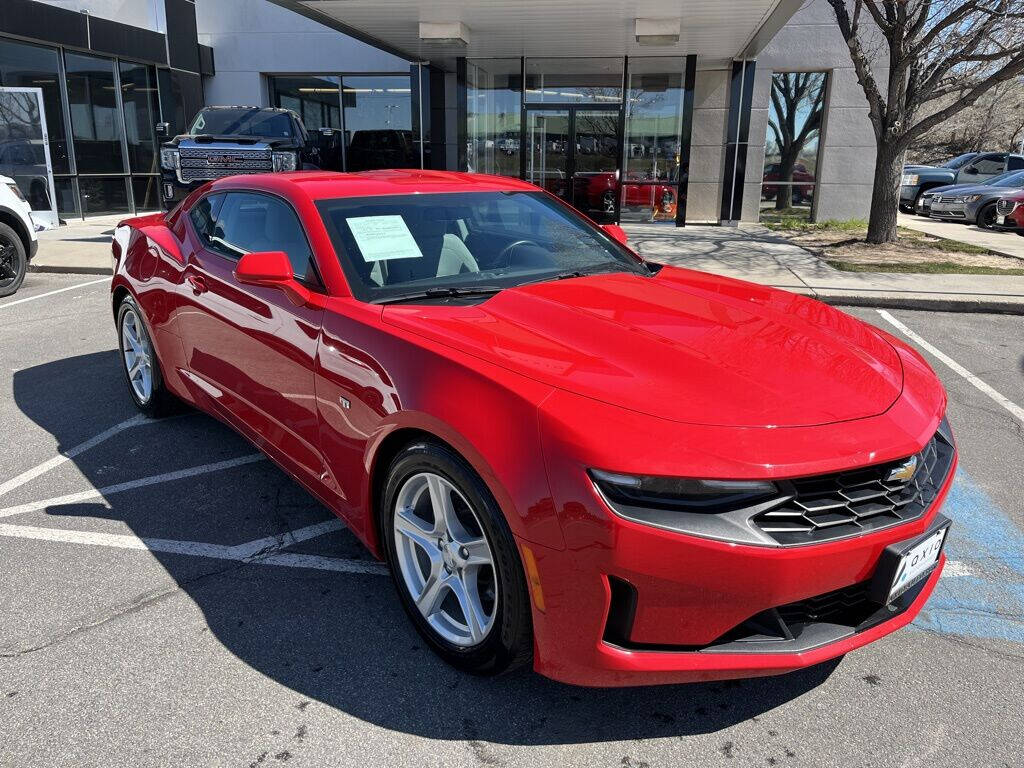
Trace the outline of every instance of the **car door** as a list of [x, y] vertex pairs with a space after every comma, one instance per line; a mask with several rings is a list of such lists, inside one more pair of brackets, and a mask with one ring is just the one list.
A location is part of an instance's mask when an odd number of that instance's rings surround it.
[[1007, 168], [1007, 153], [988, 153], [974, 159], [958, 172], [956, 179], [956, 184], [979, 183], [1004, 172]]
[[319, 483], [323, 468], [318, 443], [314, 380], [314, 369], [323, 311], [306, 305], [297, 308], [279, 289], [244, 285], [233, 276], [239, 259], [247, 252], [278, 250], [287, 252], [297, 278], [314, 291], [323, 291], [313, 256], [298, 215], [285, 200], [268, 194], [245, 191], [229, 191], [205, 197], [189, 211], [189, 249], [182, 285], [184, 309], [180, 315], [180, 329], [190, 384], [223, 415], [282, 462], [314, 484]]

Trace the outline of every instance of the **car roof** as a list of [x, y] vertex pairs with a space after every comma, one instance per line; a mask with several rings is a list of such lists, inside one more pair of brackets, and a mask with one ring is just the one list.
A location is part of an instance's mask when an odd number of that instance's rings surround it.
[[353, 197], [455, 192], [538, 191], [536, 186], [511, 177], [472, 173], [413, 169], [392, 169], [349, 173], [313, 171], [236, 176], [212, 183], [214, 188], [242, 187], [282, 191], [280, 186], [287, 185], [313, 200]]
[[291, 112], [292, 110], [286, 108], [272, 107], [268, 107], [253, 105], [211, 105], [202, 107], [200, 111], [219, 110], [236, 110], [240, 109], [276, 112]]

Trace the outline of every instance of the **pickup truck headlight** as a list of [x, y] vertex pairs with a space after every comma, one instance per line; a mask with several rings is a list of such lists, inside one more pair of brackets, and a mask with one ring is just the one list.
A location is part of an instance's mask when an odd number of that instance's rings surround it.
[[178, 150], [173, 148], [161, 148], [160, 153], [160, 159], [161, 167], [168, 170], [174, 170], [180, 167], [180, 155]]
[[917, 186], [919, 182], [919, 174], [903, 174], [901, 182], [903, 186]]
[[273, 172], [295, 171], [298, 167], [297, 154], [294, 152], [272, 152]]
[[979, 194], [974, 194], [972, 195], [968, 195], [963, 197], [963, 201], [966, 203], [972, 203], [978, 201], [983, 196]]

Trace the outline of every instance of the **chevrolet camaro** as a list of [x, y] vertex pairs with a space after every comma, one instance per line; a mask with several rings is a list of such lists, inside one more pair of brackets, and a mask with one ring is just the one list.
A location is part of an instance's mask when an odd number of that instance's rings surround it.
[[957, 457], [942, 386], [921, 355], [895, 337], [819, 302], [772, 288], [644, 260], [631, 250], [617, 225], [598, 226], [547, 192], [517, 180], [483, 175], [405, 170], [346, 174], [307, 172], [227, 177], [192, 191], [172, 212], [125, 220], [114, 232], [112, 306], [128, 393], [140, 410], [157, 417], [182, 400], [232, 425], [332, 511], [389, 568], [401, 603], [415, 628], [445, 661], [476, 674], [496, 674], [531, 662], [538, 672], [568, 683], [603, 686], [680, 682], [781, 673], [835, 658], [904, 626], [918, 614], [940, 576], [950, 521], [938, 512], [952, 481]]

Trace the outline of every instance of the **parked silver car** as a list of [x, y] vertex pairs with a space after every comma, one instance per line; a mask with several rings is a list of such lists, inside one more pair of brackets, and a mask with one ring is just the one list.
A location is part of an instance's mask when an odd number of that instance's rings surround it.
[[923, 194], [918, 201], [917, 212], [935, 218], [972, 223], [988, 228], [994, 223], [996, 202], [1010, 190], [1024, 188], [1024, 171], [1011, 171], [999, 175], [980, 183], [952, 185], [935, 188]]

